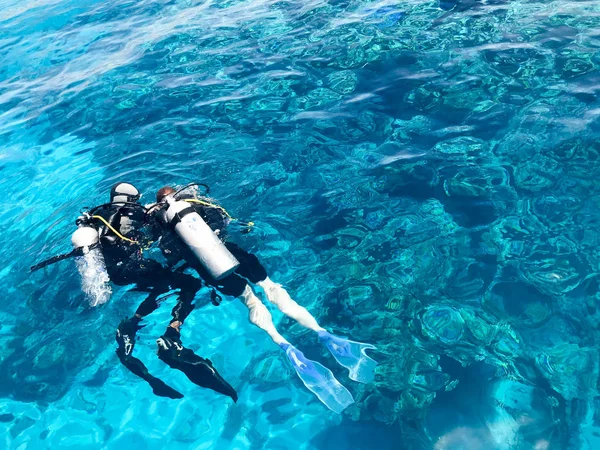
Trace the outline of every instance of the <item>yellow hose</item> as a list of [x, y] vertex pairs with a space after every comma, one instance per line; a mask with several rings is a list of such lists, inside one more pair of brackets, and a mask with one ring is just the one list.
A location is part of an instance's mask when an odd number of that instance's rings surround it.
[[223, 212], [230, 220], [238, 220], [231, 217], [231, 216], [224, 208], [218, 205], [196, 199], [184, 199], [184, 201], [191, 203], [197, 203], [206, 206], [216, 208]]
[[[240, 219], [233, 218], [224, 208], [219, 205], [204, 201], [196, 199], [184, 199], [184, 201], [191, 203], [197, 203], [206, 206], [216, 208], [223, 212], [230, 220], [234, 221], [238, 221]], [[250, 227], [255, 225], [253, 222], [246, 222], [245, 224]]]
[[134, 244], [139, 244], [139, 242], [133, 240], [126, 237], [121, 234], [105, 220], [102, 216], [94, 215], [93, 214], [92, 218], [100, 220], [114, 233], [121, 239]]

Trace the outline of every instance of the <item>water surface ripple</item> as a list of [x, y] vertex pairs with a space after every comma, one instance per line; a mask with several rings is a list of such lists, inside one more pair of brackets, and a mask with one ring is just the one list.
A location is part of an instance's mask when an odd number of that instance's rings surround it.
[[[0, 312], [0, 447], [10, 449], [162, 449], [171, 445], [192, 449], [586, 449], [600, 448], [598, 327], [600, 166], [600, 3], [595, 1], [407, 0], [402, 2], [337, 0], [280, 1], [110, 0], [0, 0], [0, 211], [2, 268], [0, 276], [6, 289]], [[155, 312], [139, 335], [136, 352], [152, 371], [186, 395], [178, 402], [161, 399], [120, 366], [114, 353], [114, 329], [123, 316], [130, 316], [143, 296], [128, 289], [117, 289], [110, 303], [91, 310], [80, 292], [75, 265], [64, 262], [30, 275], [29, 265], [66, 250], [80, 208], [105, 201], [111, 184], [124, 178], [138, 185], [148, 201], [161, 185], [199, 180], [211, 184], [213, 195], [238, 216], [257, 223], [249, 235], [233, 234], [233, 240], [258, 254], [272, 275], [333, 332], [377, 345], [380, 364], [374, 385], [353, 384], [311, 336], [275, 313], [279, 326], [309, 357], [323, 361], [358, 400], [339, 417], [326, 409], [306, 390], [265, 335], [248, 324], [245, 310], [236, 300], [195, 310], [183, 330], [185, 344], [212, 361], [241, 394], [234, 407], [210, 391], [192, 388], [183, 375], [167, 369], [155, 356], [155, 341], [169, 319], [170, 304]]]

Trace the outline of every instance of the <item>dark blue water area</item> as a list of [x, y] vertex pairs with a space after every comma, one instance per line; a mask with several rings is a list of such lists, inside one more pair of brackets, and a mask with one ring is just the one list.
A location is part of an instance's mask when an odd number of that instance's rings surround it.
[[[0, 209], [3, 298], [0, 304], [0, 447], [10, 449], [164, 449], [430, 449], [597, 449], [600, 445], [599, 372], [600, 112], [600, 6], [594, 1], [506, 1], [498, 0], [322, 1], [66, 0], [14, 1], [0, 1]], [[145, 294], [128, 287], [114, 287], [110, 302], [91, 308], [72, 260], [29, 274], [30, 265], [70, 249], [70, 238], [80, 209], [107, 201], [110, 187], [122, 179], [136, 184], [149, 204], [160, 186], [198, 181], [210, 184], [211, 194], [236, 217], [256, 222], [251, 234], [231, 228], [230, 239], [259, 256], [273, 280], [281, 284], [331, 332], [377, 346], [371, 355], [379, 362], [374, 383], [356, 384], [309, 332], [273, 309], [276, 327], [308, 357], [327, 366], [356, 399], [340, 416], [329, 410], [301, 383], [278, 346], [249, 322], [247, 309], [236, 299], [225, 298], [221, 307], [211, 306], [209, 289], [199, 291], [196, 308], [181, 330], [185, 345], [213, 362], [240, 394], [238, 404], [194, 384], [156, 358], [156, 341], [170, 320], [173, 297], [145, 321], [134, 351], [150, 371], [185, 395], [176, 401], [154, 396], [148, 386], [121, 366], [115, 354], [114, 332], [121, 319], [131, 316]]]

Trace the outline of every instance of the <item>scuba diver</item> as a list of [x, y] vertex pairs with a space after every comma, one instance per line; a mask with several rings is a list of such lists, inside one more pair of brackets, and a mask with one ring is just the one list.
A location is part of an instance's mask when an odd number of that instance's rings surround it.
[[[323, 345], [328, 349], [339, 364], [348, 369], [350, 379], [364, 384], [374, 380], [374, 370], [377, 363], [366, 354], [366, 349], [375, 349], [372, 345], [353, 341], [333, 335], [324, 329], [306, 309], [295, 302], [281, 285], [272, 281], [257, 257], [231, 242], [226, 241], [226, 227], [233, 219], [226, 210], [206, 196], [199, 196], [188, 191], [193, 186], [204, 186], [208, 195], [208, 186], [196, 182], [177, 190], [169, 186], [162, 187], [156, 194], [156, 204], [149, 206], [149, 213], [155, 216], [161, 225], [159, 245], [168, 262], [172, 266], [182, 260], [196, 270], [205, 283], [225, 295], [239, 297], [249, 310], [249, 318], [252, 323], [266, 332], [271, 338], [286, 354], [291, 364], [306, 387], [334, 412], [340, 413], [354, 401], [350, 392], [336, 379], [331, 371], [319, 363], [308, 359], [277, 331], [269, 311], [253, 291], [251, 284], [259, 286], [265, 293], [268, 301], [274, 305], [284, 314], [306, 328], [315, 332]], [[254, 223], [243, 223], [245, 233]], [[218, 298], [213, 288], [213, 303]]]
[[[182, 394], [150, 374], [143, 362], [133, 356], [136, 336], [141, 320], [157, 309], [171, 289], [179, 289], [178, 300], [172, 311], [172, 320], [163, 335], [158, 340], [158, 357], [169, 366], [183, 372], [193, 383], [228, 396], [237, 402], [237, 392], [218, 373], [210, 360], [199, 357], [191, 350], [183, 347], [180, 336], [180, 327], [194, 308], [193, 299], [202, 285], [201, 280], [191, 275], [165, 268], [157, 261], [143, 257], [143, 248], [151, 243], [143, 229], [153, 229], [147, 224], [148, 217], [146, 208], [139, 203], [140, 193], [132, 184], [120, 182], [113, 186], [110, 193], [110, 202], [91, 209], [77, 219], [78, 228], [72, 236], [72, 242], [75, 248], [69, 255], [84, 257], [77, 258], [84, 291], [93, 293], [95, 288], [105, 294], [108, 290], [101, 288], [103, 282], [109, 281], [118, 286], [135, 284], [138, 291], [149, 292], [148, 297], [141, 303], [132, 317], [121, 322], [116, 332], [117, 356], [126, 368], [149, 384], [156, 395], [173, 399], [182, 398]], [[48, 264], [44, 262], [31, 268], [35, 270]], [[61, 255], [48, 261], [54, 262], [67, 255]]]

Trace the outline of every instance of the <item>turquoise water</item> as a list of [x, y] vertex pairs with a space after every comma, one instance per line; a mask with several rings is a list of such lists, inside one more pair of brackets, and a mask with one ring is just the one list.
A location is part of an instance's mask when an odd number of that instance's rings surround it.
[[[183, 449], [591, 449], [600, 448], [599, 331], [600, 100], [600, 4], [592, 1], [410, 0], [398, 3], [353, 1], [105, 1], [0, 1], [0, 208], [3, 299], [0, 305], [0, 447], [10, 449], [160, 449], [175, 445]], [[113, 350], [116, 324], [134, 311], [144, 295], [121, 287], [106, 306], [87, 308], [74, 264], [65, 261], [30, 276], [29, 265], [67, 250], [79, 209], [106, 201], [111, 184], [121, 179], [135, 183], [150, 202], [156, 189], [167, 183], [206, 182], [228, 211], [257, 224], [250, 235], [232, 234], [233, 240], [260, 256], [270, 274], [331, 331], [377, 345], [378, 375], [371, 386], [354, 384], [311, 334], [274, 312], [278, 326], [307, 356], [328, 365], [357, 401], [340, 416], [326, 409], [302, 384], [267, 335], [248, 324], [245, 308], [236, 300], [195, 310], [182, 329], [185, 344], [213, 362], [241, 395], [236, 405], [194, 385], [157, 359], [155, 341], [170, 318], [170, 303], [153, 314], [140, 332], [136, 352], [150, 370], [186, 395], [180, 402], [154, 397], [148, 387], [120, 366]]]

